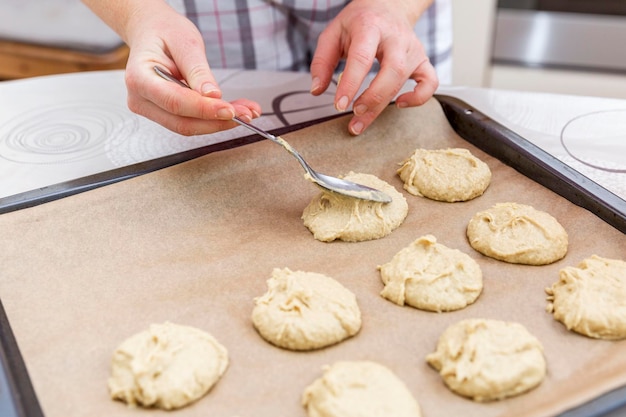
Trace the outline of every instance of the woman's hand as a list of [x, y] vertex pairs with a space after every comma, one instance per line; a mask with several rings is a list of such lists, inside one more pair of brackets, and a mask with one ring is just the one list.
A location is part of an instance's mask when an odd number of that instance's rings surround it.
[[[103, 2], [99, 0], [84, 0], [92, 9], [123, 38], [130, 48], [125, 77], [128, 91], [128, 106], [130, 110], [146, 117], [175, 132], [185, 135], [196, 135], [216, 132], [238, 126], [232, 119], [235, 115], [247, 121], [260, 115], [260, 104], [246, 99], [241, 99], [230, 102], [221, 99], [222, 93], [210, 69], [201, 35], [193, 23], [161, 1], [131, 0], [119, 0]], [[154, 66], [161, 66], [178, 78], [187, 82], [191, 90], [165, 80], [155, 73]]]
[[401, 0], [391, 1], [369, 0], [352, 0], [321, 34], [311, 66], [312, 84], [311, 92], [316, 95], [322, 94], [327, 88], [332, 78], [333, 72], [341, 58], [346, 58], [346, 65], [336, 92], [335, 107], [340, 111], [345, 111], [353, 100], [376, 58], [380, 64], [380, 70], [368, 88], [354, 101], [353, 108], [354, 115], [349, 124], [351, 134], [358, 135], [368, 127], [393, 99], [408, 79], [413, 79], [417, 84], [413, 91], [400, 95], [395, 102], [398, 107], [404, 107], [421, 105], [430, 99], [438, 87], [438, 80], [434, 69], [425, 53], [421, 43], [414, 33], [414, 26], [420, 16], [428, 7], [433, 0]]

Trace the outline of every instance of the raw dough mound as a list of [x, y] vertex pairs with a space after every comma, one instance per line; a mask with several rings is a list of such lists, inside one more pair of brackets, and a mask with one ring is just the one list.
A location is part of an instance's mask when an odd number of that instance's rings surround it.
[[377, 363], [365, 361], [342, 361], [326, 367], [323, 376], [312, 383], [304, 392], [302, 398], [302, 404], [307, 410], [309, 417], [421, 417], [420, 408], [416, 400], [403, 382], [387, 368]]
[[478, 159], [468, 149], [453, 148], [449, 149], [435, 150], [417, 149], [412, 156], [405, 160], [397, 173], [404, 182], [404, 189], [413, 195], [426, 197], [433, 200], [449, 202], [466, 201], [482, 195], [490, 183], [491, 179], [491, 172], [487, 164]]
[[404, 196], [392, 186], [376, 177], [368, 174], [351, 173], [345, 176], [345, 179], [380, 190], [392, 198], [391, 203], [379, 203], [348, 197], [328, 191], [323, 191], [311, 201], [304, 211], [302, 217], [304, 224], [313, 234], [315, 239], [326, 242], [332, 241], [337, 239], [352, 242], [371, 240], [381, 238], [388, 235], [404, 221], [408, 212], [408, 205]]
[[476, 214], [470, 221], [467, 228], [467, 236], [472, 247], [483, 254], [495, 259], [511, 263], [533, 265], [543, 265], [552, 263], [566, 256], [568, 245], [568, 235], [564, 228], [550, 215], [527, 205], [512, 203], [499, 203], [491, 208]]
[[458, 250], [449, 248], [437, 242], [435, 236], [428, 235], [417, 239], [413, 243], [396, 254], [391, 261], [379, 267], [381, 277], [385, 287], [381, 293], [383, 297], [399, 305], [407, 304], [420, 309], [439, 312], [457, 310], [465, 307], [475, 301], [481, 293], [483, 286], [481, 269], [477, 263], [466, 254]]
[[129, 406], [141, 405], [147, 407], [156, 407], [168, 410], [184, 407], [205, 395], [220, 378], [228, 366], [228, 354], [226, 349], [209, 334], [198, 329], [167, 322], [163, 324], [153, 324], [146, 330], [128, 338], [114, 352], [112, 362], [112, 374], [108, 381], [108, 385], [111, 397], [126, 402]]
[[626, 338], [626, 262], [620, 260], [608, 259], [594, 255], [582, 261], [577, 267], [567, 267], [560, 270], [559, 281], [546, 289], [549, 303], [547, 307], [547, 311], [554, 314], [554, 318], [564, 324], [568, 329], [593, 338], [614, 340]]
[[274, 345], [291, 350], [310, 350], [332, 345], [356, 334], [361, 329], [361, 314], [354, 294], [332, 278], [318, 273], [298, 271], [293, 272], [287, 268], [283, 269], [274, 269], [272, 276], [267, 282], [268, 290], [263, 296], [256, 298], [252, 318], [253, 324], [263, 338]]
[[436, 351], [426, 356], [426, 361], [439, 372], [445, 383], [453, 392], [480, 402], [503, 399], [523, 393], [539, 385], [546, 373], [546, 364], [543, 354], [543, 348], [539, 341], [520, 324], [495, 320], [469, 319], [458, 322], [446, 329], [439, 339]]

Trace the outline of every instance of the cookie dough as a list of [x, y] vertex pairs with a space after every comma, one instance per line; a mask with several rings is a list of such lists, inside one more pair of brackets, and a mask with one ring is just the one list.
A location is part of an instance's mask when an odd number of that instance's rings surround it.
[[220, 378], [228, 366], [228, 352], [212, 335], [193, 327], [178, 325], [167, 322], [163, 324], [153, 324], [148, 329], [132, 336], [120, 344], [113, 354], [111, 375], [108, 381], [108, 387], [112, 399], [124, 401], [130, 406], [156, 407], [167, 410], [181, 408], [197, 400], [206, 394]]
[[413, 195], [420, 196], [439, 201], [450, 202], [467, 201], [482, 195], [489, 185], [491, 180], [491, 171], [487, 165], [472, 154], [469, 150], [460, 148], [438, 150], [416, 149], [412, 156], [405, 160], [397, 173], [404, 182], [404, 189]]
[[542, 265], [553, 263], [566, 255], [568, 247], [568, 236], [566, 231], [556, 219], [547, 213], [537, 210], [531, 206], [513, 203], [500, 203], [488, 209], [477, 213], [470, 221], [467, 228], [467, 236], [472, 247], [479, 252], [495, 259], [515, 264]]
[[603, 258], [593, 254], [591, 257], [584, 260], [576, 267], [567, 267], [559, 271], [559, 280], [546, 290], [548, 297], [547, 311], [553, 314], [555, 319], [563, 323], [568, 329], [593, 338], [614, 340], [626, 338], [626, 261]]
[[375, 362], [363, 361], [342, 361], [326, 367], [322, 377], [313, 382], [304, 392], [302, 398], [302, 404], [307, 410], [309, 417], [421, 417], [420, 406], [404, 383], [389, 369]]
[[469, 319], [458, 322], [446, 329], [439, 339], [435, 353], [427, 354], [426, 361], [439, 372], [448, 388], [454, 392], [479, 402], [499, 400], [526, 392], [540, 384], [546, 373], [546, 364], [543, 354], [543, 348], [539, 341], [526, 330], [521, 324], [496, 320]]
[[277, 269], [273, 271], [271, 278], [267, 281], [268, 291], [260, 297], [256, 298], [252, 316], [253, 325], [264, 339], [277, 346], [296, 351], [317, 349], [337, 343], [356, 334], [361, 329], [361, 314], [354, 294], [334, 279], [319, 273], [298, 271], [292, 271], [287, 268]]
[[354, 242], [377, 239], [388, 235], [402, 223], [408, 214], [408, 205], [404, 196], [389, 184], [370, 174], [354, 173], [352, 172], [345, 176], [345, 179], [383, 191], [393, 199], [390, 203], [375, 202], [352, 198], [328, 191], [323, 191], [311, 201], [304, 211], [302, 217], [304, 224], [313, 234], [315, 239], [325, 242], [339, 240]]
[[419, 238], [396, 254], [391, 261], [379, 267], [382, 280], [385, 286], [381, 293], [383, 297], [401, 306], [405, 304], [424, 310], [440, 312], [462, 309], [476, 300], [482, 291], [483, 286], [481, 269], [477, 263], [465, 253], [439, 244], [434, 236], [427, 235]]

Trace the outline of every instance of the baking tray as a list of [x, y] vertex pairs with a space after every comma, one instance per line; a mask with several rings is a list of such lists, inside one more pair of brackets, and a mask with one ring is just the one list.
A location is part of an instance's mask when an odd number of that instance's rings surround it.
[[[626, 202], [543, 151], [513, 132], [492, 120], [463, 101], [447, 96], [437, 96], [449, 122], [456, 132], [467, 141], [577, 205], [583, 207], [622, 232], [626, 232]], [[261, 140], [258, 136], [250, 136], [166, 157], [49, 187], [6, 198], [0, 200], [0, 214], [37, 205], [170, 166], [214, 152], [240, 146]], [[2, 373], [0, 377], [0, 410], [4, 416], [3, 406], [7, 403], [7, 412], [19, 417], [37, 417], [43, 415], [29, 378], [15, 339], [12, 334], [8, 319], [0, 304], [0, 336]], [[563, 417], [598, 416], [617, 408], [626, 405], [626, 387], [606, 394], [587, 404], [562, 414]], [[328, 120], [328, 118], [277, 130], [274, 134], [282, 134]]]

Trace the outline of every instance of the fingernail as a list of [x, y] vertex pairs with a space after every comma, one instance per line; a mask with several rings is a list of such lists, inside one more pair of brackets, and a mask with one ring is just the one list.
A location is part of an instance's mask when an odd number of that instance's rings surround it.
[[336, 109], [339, 111], [344, 111], [347, 109], [349, 101], [347, 96], [343, 96], [337, 101], [336, 105]]
[[222, 108], [217, 111], [217, 115], [218, 119], [227, 120], [228, 120], [232, 119], [235, 115], [233, 111], [231, 109], [227, 108]]
[[311, 87], [310, 92], [313, 93], [317, 91], [320, 87], [320, 85], [321, 83], [319, 78], [318, 77], [314, 77], [316, 78], [313, 78]]
[[368, 107], [364, 104], [360, 104], [356, 106], [355, 105], [354, 112], [357, 115], [361, 115], [367, 112]]
[[358, 135], [363, 131], [364, 127], [362, 122], [355, 122], [351, 127], [351, 133], [355, 135]]
[[408, 107], [408, 103], [404, 102], [397, 102], [396, 104], [398, 108], [404, 108]]
[[202, 95], [209, 97], [218, 98], [222, 95], [218, 87], [211, 83], [204, 83], [201, 88], [201, 91]]
[[256, 118], [260, 117], [261, 115], [258, 111], [254, 110], [251, 110], [253, 117]]

